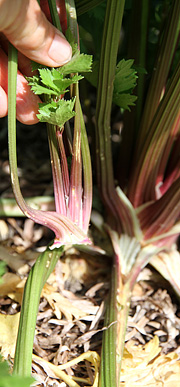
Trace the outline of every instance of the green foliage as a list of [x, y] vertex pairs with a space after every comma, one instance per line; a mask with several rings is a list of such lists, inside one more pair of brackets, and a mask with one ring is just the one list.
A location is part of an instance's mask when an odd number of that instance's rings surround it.
[[76, 83], [84, 77], [75, 73], [82, 72], [86, 72], [91, 71], [92, 61], [92, 56], [83, 54], [80, 54], [77, 49], [76, 52], [72, 58], [70, 62], [69, 62], [63, 66], [56, 69], [42, 68], [39, 69], [39, 74], [32, 77], [27, 78], [32, 90], [36, 94], [45, 96], [45, 100], [46, 102], [39, 104], [39, 113], [37, 116], [40, 121], [55, 125], [62, 127], [65, 123], [67, 121], [75, 115], [75, 112], [73, 111], [75, 99], [67, 100], [56, 98], [64, 95], [68, 91], [68, 87]]
[[57, 72], [58, 71], [64, 75], [80, 72], [89, 72], [91, 71], [92, 63], [92, 57], [91, 55], [81, 54], [77, 51], [70, 61], [63, 66], [59, 68], [58, 68]]
[[63, 66], [56, 69], [54, 68], [50, 69], [46, 68], [39, 68], [39, 76], [37, 75], [27, 78], [30, 86], [34, 93], [40, 95], [45, 94], [54, 96], [58, 96], [67, 92], [67, 88], [72, 84], [77, 82], [84, 77], [80, 75], [74, 75], [68, 78], [66, 76], [73, 73], [82, 72], [86, 72], [91, 71], [92, 61], [92, 56], [87, 55], [76, 52], [71, 61]]
[[[117, 65], [115, 77], [114, 82], [113, 103], [117, 104], [121, 108], [126, 110], [130, 110], [129, 106], [133, 106], [137, 98], [136, 96], [131, 94], [136, 85], [137, 79], [137, 71], [132, 67], [134, 62], [133, 60], [126, 60], [122, 59]], [[92, 73], [86, 74], [86, 79], [95, 87], [97, 87], [98, 81], [99, 65], [99, 61], [94, 61], [92, 68]], [[142, 69], [141, 72], [146, 71]]]
[[34, 381], [34, 379], [30, 377], [22, 377], [12, 374], [12, 375], [9, 373], [10, 369], [8, 362], [3, 360], [2, 356], [0, 354], [0, 387], [29, 387]]
[[115, 76], [114, 85], [113, 102], [117, 104], [119, 106], [124, 109], [130, 110], [129, 106], [133, 106], [137, 98], [135, 95], [131, 95], [132, 92], [136, 85], [137, 76], [137, 72], [135, 70], [132, 66], [134, 61], [132, 60], [126, 60], [126, 61], [123, 59], [118, 63]]
[[122, 109], [131, 111], [130, 110], [129, 106], [133, 106], [136, 104], [134, 103], [137, 99], [137, 96], [128, 94], [120, 93], [119, 95], [118, 93], [113, 95], [113, 102], [117, 105], [121, 107]]
[[114, 91], [120, 93], [126, 91], [133, 90], [136, 85], [136, 81], [137, 77], [136, 72], [132, 67], [134, 61], [132, 60], [126, 60], [126, 61], [123, 59], [118, 63], [115, 76], [114, 87]]
[[44, 94], [58, 96], [67, 92], [69, 90], [66, 90], [70, 85], [77, 82], [84, 77], [76, 75], [75, 75], [70, 78], [64, 78], [63, 74], [61, 74], [55, 69], [54, 68], [51, 70], [47, 68], [42, 68], [44, 69], [39, 69], [39, 76], [34, 76], [31, 78], [29, 78], [29, 84], [34, 93], [40, 95]]
[[75, 114], [73, 110], [74, 105], [75, 101], [75, 98], [71, 100], [67, 100], [61, 99], [56, 102], [54, 101], [49, 102], [51, 103], [45, 103], [39, 104], [39, 113], [37, 116], [41, 122], [47, 122], [54, 125], [59, 125], [57, 126], [62, 127], [65, 123], [67, 121], [72, 118]]

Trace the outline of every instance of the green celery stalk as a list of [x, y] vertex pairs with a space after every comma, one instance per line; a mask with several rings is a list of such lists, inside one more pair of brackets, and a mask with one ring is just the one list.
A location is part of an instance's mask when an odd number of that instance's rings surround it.
[[31, 374], [32, 356], [34, 337], [37, 316], [40, 299], [41, 294], [43, 287], [54, 268], [58, 260], [63, 253], [64, 247], [62, 246], [61, 248], [55, 249], [53, 251], [47, 248], [45, 252], [40, 255], [31, 269], [25, 286], [23, 297], [18, 333], [14, 362], [13, 373], [18, 375], [25, 376], [30, 376]]
[[[16, 349], [13, 372], [18, 375], [23, 376], [30, 376], [31, 372], [32, 354], [35, 328], [39, 302], [42, 289], [47, 279], [54, 268], [64, 248], [63, 246], [52, 251], [48, 249], [39, 256], [35, 264], [31, 270], [25, 287], [21, 312]], [[9, 146], [9, 157], [12, 183], [14, 191], [19, 200], [19, 202], [22, 208], [26, 208], [24, 200], [21, 194], [17, 172], [16, 143], [16, 88], [17, 66], [17, 51], [11, 44], [9, 47], [8, 70], [8, 124]]]

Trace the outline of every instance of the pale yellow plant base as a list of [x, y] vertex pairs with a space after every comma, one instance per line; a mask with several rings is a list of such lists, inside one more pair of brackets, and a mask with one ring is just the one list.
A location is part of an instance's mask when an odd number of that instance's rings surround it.
[[[87, 383], [89, 386], [94, 387], [98, 387], [99, 373], [100, 360], [100, 356], [94, 351], [86, 351], [88, 352], [82, 354], [78, 357], [62, 365], [57, 366], [33, 354], [33, 360], [46, 364], [54, 373], [54, 374], [67, 384], [68, 384], [69, 387], [80, 387], [78, 383], [76, 382], [80, 382]], [[63, 370], [75, 365], [85, 360], [88, 361], [94, 366], [95, 371], [95, 375], [93, 385], [91, 385], [91, 383], [89, 379], [80, 378], [72, 376], [66, 374]]]

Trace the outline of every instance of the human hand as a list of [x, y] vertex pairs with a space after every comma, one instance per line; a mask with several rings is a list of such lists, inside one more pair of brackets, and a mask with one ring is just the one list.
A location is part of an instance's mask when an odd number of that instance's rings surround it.
[[8, 109], [7, 98], [8, 70], [7, 49], [9, 40], [18, 50], [18, 59], [19, 69], [17, 79], [17, 119], [21, 122], [27, 124], [33, 124], [39, 121], [36, 116], [38, 112], [38, 104], [40, 101], [39, 97], [33, 94], [26, 80], [23, 75], [27, 76], [32, 75], [30, 63], [30, 59], [50, 67], [57, 67], [62, 65], [71, 59], [71, 48], [69, 44], [62, 34], [49, 22], [38, 4], [37, 0], [0, 0], [0, 31], [2, 32], [0, 36], [0, 117], [7, 115]]

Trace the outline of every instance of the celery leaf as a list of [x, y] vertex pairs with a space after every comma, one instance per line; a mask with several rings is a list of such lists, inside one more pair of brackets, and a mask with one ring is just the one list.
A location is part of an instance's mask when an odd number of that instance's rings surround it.
[[137, 98], [135, 95], [132, 95], [132, 92], [136, 85], [137, 81], [137, 74], [136, 69], [132, 68], [134, 61], [130, 59], [131, 60], [126, 60], [122, 59], [118, 64], [116, 70], [115, 78], [114, 83], [113, 102], [119, 106], [123, 109], [130, 110], [129, 106], [131, 106], [135, 105], [134, 103]]
[[48, 122], [48, 123], [62, 127], [65, 123], [67, 121], [75, 115], [75, 112], [73, 111], [75, 100], [75, 98], [71, 100], [67, 100], [61, 99], [58, 102], [52, 101], [49, 103], [45, 103], [39, 104], [39, 114], [37, 115], [38, 119], [42, 122]]
[[114, 93], [113, 96], [113, 102], [117, 105], [121, 107], [122, 109], [131, 111], [130, 110], [129, 106], [133, 106], [136, 104], [134, 103], [137, 99], [137, 96], [123, 93]]
[[70, 119], [75, 116], [75, 112], [73, 111], [75, 100], [76, 99], [66, 100], [60, 98], [68, 91], [68, 89], [71, 85], [76, 83], [84, 77], [76, 73], [83, 72], [87, 72], [91, 71], [92, 63], [92, 56], [79, 53], [75, 45], [74, 48], [76, 51], [72, 58], [70, 62], [58, 68], [39, 68], [39, 75], [36, 75], [27, 79], [34, 93], [39, 95], [43, 95], [45, 96], [44, 100], [47, 101], [39, 104], [39, 113], [37, 116], [40, 121], [44, 122], [61, 127]]
[[[126, 110], [130, 110], [129, 106], [133, 106], [137, 98], [136, 96], [131, 94], [136, 85], [137, 81], [137, 71], [132, 67], [134, 60], [126, 60], [122, 59], [118, 64], [116, 68], [116, 72], [114, 81], [113, 102], [121, 108]], [[92, 68], [92, 73], [85, 74], [86, 79], [94, 86], [97, 87], [99, 70], [99, 62], [94, 60]]]
[[27, 78], [28, 81], [30, 86], [34, 93], [39, 95], [43, 94], [47, 95], [58, 96], [68, 91], [66, 90], [71, 84], [76, 83], [84, 77], [80, 75], [75, 75], [70, 78], [67, 78], [56, 69], [52, 68], [54, 69], [42, 68], [44, 69], [39, 69], [39, 78], [38, 76], [34, 76], [30, 78]]
[[117, 92], [119, 93], [124, 92], [129, 90], [133, 90], [136, 85], [137, 75], [136, 76], [137, 73], [132, 67], [134, 61], [132, 60], [126, 60], [126, 62], [123, 58], [118, 64], [116, 70], [114, 85], [114, 90], [115, 94]]
[[75, 55], [72, 57], [71, 61], [70, 61], [63, 66], [57, 69], [61, 72], [61, 73], [65, 75], [66, 74], [82, 72], [89, 72], [91, 71], [92, 63], [92, 55], [80, 54], [78, 50]]

